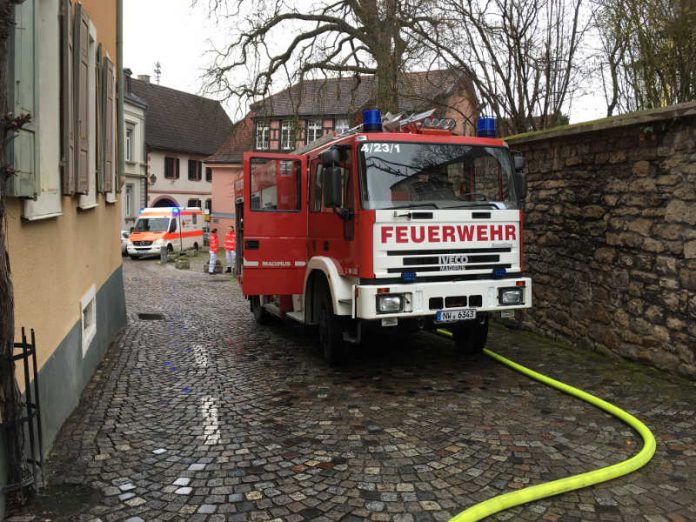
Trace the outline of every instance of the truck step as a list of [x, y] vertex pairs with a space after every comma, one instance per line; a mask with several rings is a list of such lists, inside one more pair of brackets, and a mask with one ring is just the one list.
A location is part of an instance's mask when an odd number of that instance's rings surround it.
[[292, 312], [287, 312], [285, 315], [290, 318], [300, 323], [305, 323], [304, 311], [294, 311]]

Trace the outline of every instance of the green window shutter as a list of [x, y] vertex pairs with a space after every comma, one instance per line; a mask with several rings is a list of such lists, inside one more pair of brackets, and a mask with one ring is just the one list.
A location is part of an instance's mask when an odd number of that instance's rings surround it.
[[95, 72], [96, 84], [96, 165], [97, 192], [104, 192], [104, 152], [105, 130], [104, 124], [105, 120], [105, 92], [104, 77], [103, 73], [104, 69], [104, 65], [102, 49], [102, 45], [100, 43], [97, 48], [96, 59], [96, 68]]
[[38, 30], [38, 8], [36, 0], [27, 0], [14, 7], [15, 24], [11, 31], [10, 44], [10, 76], [8, 105], [16, 117], [26, 114], [31, 115], [31, 120], [15, 133], [8, 145], [8, 158], [11, 165], [16, 173], [8, 178], [6, 192], [8, 196], [33, 198], [37, 196], [39, 184], [38, 145], [38, 83], [37, 79], [38, 67]]
[[77, 3], [75, 12], [73, 28], [73, 42], [74, 60], [73, 71], [74, 75], [73, 84], [73, 92], [74, 96], [73, 105], [75, 120], [74, 124], [75, 138], [75, 169], [77, 174], [76, 183], [76, 192], [80, 194], [88, 194], [90, 185], [89, 178], [90, 167], [89, 162], [89, 120], [90, 114], [88, 97], [89, 75], [89, 18], [82, 5]]
[[114, 141], [115, 131], [114, 126], [115, 76], [113, 63], [107, 58], [105, 58], [104, 67], [104, 89], [105, 93], [104, 122], [105, 131], [104, 152], [104, 191], [109, 192], [113, 191], [114, 183], [114, 173], [113, 169], [114, 161]]
[[62, 192], [65, 196], [74, 194], [76, 189], [76, 178], [74, 156], [75, 144], [73, 106], [73, 30], [72, 5], [70, 0], [62, 0], [61, 7], [61, 109], [61, 139], [62, 169]]

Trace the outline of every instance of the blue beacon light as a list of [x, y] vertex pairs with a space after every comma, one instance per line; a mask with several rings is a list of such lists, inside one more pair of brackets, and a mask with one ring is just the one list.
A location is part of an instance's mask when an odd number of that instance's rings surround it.
[[495, 118], [489, 117], [480, 117], [477, 121], [477, 137], [485, 137], [494, 138], [496, 137]]
[[416, 273], [414, 272], [405, 272], [401, 274], [401, 280], [405, 283], [412, 283], [416, 281]]
[[381, 114], [379, 109], [369, 109], [363, 111], [363, 128], [365, 132], [382, 132], [382, 121]]

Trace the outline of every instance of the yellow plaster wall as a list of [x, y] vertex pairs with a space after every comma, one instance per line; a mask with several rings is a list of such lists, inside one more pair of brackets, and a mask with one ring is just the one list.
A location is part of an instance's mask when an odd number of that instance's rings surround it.
[[[25, 223], [21, 218], [23, 203], [20, 199], [7, 198], [7, 231], [12, 280], [14, 288], [16, 338], [20, 338], [20, 327], [35, 328], [38, 349], [37, 354], [39, 368], [43, 365], [81, 316], [80, 300], [92, 284], [98, 290], [121, 264], [120, 245], [120, 201], [114, 204], [106, 203], [103, 195], [98, 194], [96, 208], [84, 211], [77, 208], [77, 197], [62, 197], [62, 217]], [[82, 3], [96, 27], [98, 40], [116, 60], [116, 0], [83, 0]]]
[[22, 202], [16, 199], [8, 199], [8, 250], [10, 255], [11, 275], [14, 289], [16, 338], [19, 337], [21, 325], [36, 331], [38, 364], [40, 368], [80, 318], [80, 300], [93, 283], [98, 290], [121, 264], [119, 233], [120, 229], [120, 204], [106, 204], [100, 194], [98, 207], [87, 211], [77, 210], [76, 198], [63, 197], [63, 216], [31, 223], [23, 222], [21, 218]]

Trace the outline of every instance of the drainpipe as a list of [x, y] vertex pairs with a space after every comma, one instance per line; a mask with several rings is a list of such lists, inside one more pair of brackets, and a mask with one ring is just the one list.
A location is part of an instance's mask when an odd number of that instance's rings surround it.
[[118, 91], [117, 106], [117, 138], [118, 160], [117, 164], [118, 174], [118, 192], [121, 192], [121, 179], [125, 174], [124, 143], [124, 109], [123, 48], [123, 0], [117, 0], [117, 9], [116, 20], [117, 26], [116, 45], [117, 59], [118, 63], [117, 70], [117, 87]]

